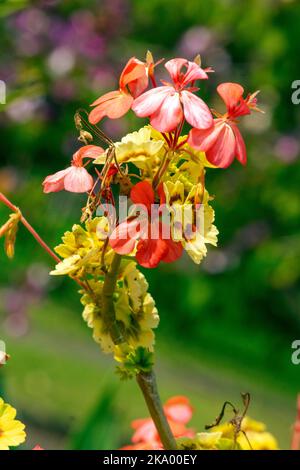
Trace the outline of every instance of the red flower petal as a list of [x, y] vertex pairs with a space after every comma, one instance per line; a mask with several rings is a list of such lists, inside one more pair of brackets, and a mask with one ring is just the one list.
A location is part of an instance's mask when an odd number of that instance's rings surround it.
[[142, 62], [134, 57], [132, 57], [127, 63], [124, 68], [121, 74], [119, 82], [120, 87], [124, 92], [127, 85], [129, 86], [135, 84], [133, 87], [133, 90], [137, 90], [139, 87], [140, 93], [146, 89], [148, 84], [148, 79], [146, 70], [146, 64]]
[[183, 248], [181, 242], [174, 242], [174, 241], [170, 239], [171, 240], [165, 240], [165, 241], [167, 245], [167, 250], [166, 254], [163, 258], [162, 261], [168, 263], [174, 262], [175, 261], [182, 256]]
[[203, 152], [207, 152], [209, 149], [216, 141], [225, 123], [222, 119], [215, 119], [214, 124], [211, 128], [207, 129], [198, 129], [194, 128], [190, 131], [188, 139], [188, 144], [192, 147]]
[[209, 149], [206, 153], [207, 158], [210, 163], [221, 168], [225, 168], [229, 166], [233, 162], [236, 151], [236, 142], [234, 132], [229, 124], [225, 123], [225, 125], [221, 127], [221, 130], [216, 141]]
[[109, 239], [110, 246], [119, 254], [129, 254], [134, 250], [137, 239], [141, 236], [141, 228], [139, 218], [135, 217], [122, 222], [115, 229]]
[[155, 268], [159, 263], [166, 255], [168, 251], [168, 247], [166, 241], [161, 239], [155, 240], [151, 240], [149, 237], [148, 239], [139, 241], [137, 247], [136, 259], [141, 266], [148, 268]]
[[243, 95], [244, 91], [244, 88], [240, 85], [236, 83], [232, 83], [228, 82], [230, 83], [225, 83], [221, 84], [217, 87], [217, 91], [219, 95], [220, 95], [229, 111], [236, 106], [241, 99]]
[[247, 163], [247, 156], [245, 143], [241, 134], [238, 128], [235, 124], [231, 124], [231, 126], [235, 135], [236, 143], [236, 156], [240, 163], [244, 165]]
[[136, 184], [131, 190], [130, 197], [132, 201], [136, 204], [142, 204], [147, 207], [148, 212], [152, 211], [151, 210], [151, 206], [155, 201], [155, 197], [153, 189], [149, 182], [145, 181]]

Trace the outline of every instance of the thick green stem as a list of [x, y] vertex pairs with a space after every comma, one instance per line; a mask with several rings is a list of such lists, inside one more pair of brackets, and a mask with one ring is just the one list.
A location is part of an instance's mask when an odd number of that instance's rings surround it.
[[106, 274], [105, 277], [102, 295], [102, 299], [103, 305], [102, 313], [105, 324], [109, 331], [113, 341], [116, 345], [124, 342], [120, 329], [116, 320], [114, 303], [113, 298], [114, 293], [116, 286], [120, 265], [122, 257], [119, 254], [115, 253], [110, 269]]
[[159, 395], [157, 387], [155, 373], [152, 371], [148, 373], [139, 373], [136, 378], [144, 397], [150, 413], [160, 438], [165, 450], [177, 450], [176, 442], [172, 433], [164, 412]]
[[[137, 374], [136, 378], [145, 399], [147, 406], [163, 445], [166, 450], [176, 450], [176, 443], [167, 420], [162, 406], [157, 387], [155, 375], [153, 371], [146, 373], [142, 373]], [[118, 324], [116, 320], [115, 310], [113, 297], [115, 290], [122, 257], [115, 253], [110, 269], [106, 274], [105, 277], [102, 296], [102, 313], [105, 324], [109, 331], [113, 341], [117, 345], [123, 343], [124, 339], [121, 332]]]

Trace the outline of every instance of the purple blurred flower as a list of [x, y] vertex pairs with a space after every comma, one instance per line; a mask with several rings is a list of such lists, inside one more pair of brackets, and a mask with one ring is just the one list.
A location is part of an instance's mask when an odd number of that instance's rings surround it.
[[292, 163], [296, 160], [299, 155], [300, 151], [300, 146], [299, 141], [296, 137], [289, 135], [284, 135], [279, 138], [276, 142], [274, 148], [274, 152], [278, 159], [282, 161], [287, 164]]

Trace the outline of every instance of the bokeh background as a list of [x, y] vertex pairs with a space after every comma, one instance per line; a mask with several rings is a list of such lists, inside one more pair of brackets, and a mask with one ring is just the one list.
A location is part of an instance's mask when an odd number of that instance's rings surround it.
[[[66, 166], [77, 144], [72, 115], [78, 107], [86, 107], [103, 92], [115, 89], [120, 70], [130, 56], [144, 57], [149, 48], [156, 58], [182, 56], [192, 59], [199, 52], [206, 66], [213, 66], [216, 71], [202, 90], [212, 107], [220, 107], [214, 89], [222, 81], [240, 81], [247, 91], [261, 90], [260, 103], [266, 114], [243, 119], [243, 128], [250, 161], [245, 169], [236, 162], [229, 170], [211, 170], [207, 176], [208, 189], [215, 195], [216, 222], [220, 232], [219, 247], [210, 249], [208, 257], [199, 268], [185, 258], [170, 267], [166, 265], [146, 273], [160, 312], [161, 322], [157, 335], [157, 370], [163, 400], [175, 394], [187, 394], [195, 408], [194, 425], [199, 431], [216, 416], [225, 400], [240, 404], [239, 392], [250, 391], [252, 398], [250, 416], [265, 421], [283, 448], [288, 448], [295, 414], [296, 396], [300, 388], [300, 368], [291, 363], [291, 342], [300, 338], [299, 285], [300, 262], [299, 216], [300, 149], [299, 136], [300, 107], [291, 103], [291, 83], [300, 77], [299, 2], [279, 0], [211, 0], [207, 2], [196, 0], [107, 0], [27, 1], [11, 0], [0, 4], [1, 78], [7, 85], [7, 105], [0, 105], [1, 143], [0, 187], [21, 209], [52, 247], [58, 244], [61, 235], [78, 220], [84, 200], [81, 196], [64, 193], [43, 196], [40, 183], [45, 176]], [[69, 280], [49, 278], [51, 261], [24, 229], [20, 229], [14, 261], [8, 261], [2, 251], [0, 255], [0, 335], [12, 357], [8, 366], [0, 370], [0, 394], [18, 409], [19, 415], [27, 425], [28, 438], [25, 449], [38, 443], [46, 448], [106, 449], [117, 448], [129, 442], [131, 419], [148, 415], [135, 382], [118, 383], [112, 360], [101, 353], [81, 317], [82, 310], [74, 284]], [[103, 123], [103, 130], [116, 139], [137, 125], [132, 113], [125, 119]], [[8, 211], [0, 206], [0, 221], [5, 222]]]

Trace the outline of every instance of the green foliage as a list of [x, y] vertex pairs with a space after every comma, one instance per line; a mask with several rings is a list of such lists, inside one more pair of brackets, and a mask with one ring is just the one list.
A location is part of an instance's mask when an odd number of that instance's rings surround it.
[[[0, 33], [4, 68], [0, 66], [0, 79], [7, 81], [7, 105], [1, 105], [1, 152], [0, 189], [11, 197], [51, 246], [58, 244], [62, 234], [80, 217], [83, 197], [63, 193], [43, 196], [40, 183], [45, 176], [67, 166], [77, 145], [72, 116], [78, 107], [86, 107], [102, 93], [115, 88], [119, 71], [130, 55], [141, 57], [150, 48], [156, 58], [187, 55], [190, 59], [200, 51], [205, 65], [214, 67], [216, 71], [199, 91], [218, 110], [221, 102], [211, 100], [216, 85], [224, 81], [240, 81], [247, 92], [260, 89], [259, 101], [266, 114], [255, 118], [255, 126], [245, 119], [242, 131], [246, 141], [249, 162], [245, 169], [237, 163], [227, 171], [210, 172], [208, 184], [216, 198], [212, 203], [216, 211], [216, 224], [220, 232], [218, 249], [211, 248], [206, 262], [199, 269], [182, 259], [177, 265], [145, 273], [161, 316], [158, 344], [168, 358], [189, 352], [197, 363], [210, 359], [211, 369], [226, 364], [229, 369], [259, 376], [261, 383], [277, 382], [288, 393], [295, 393], [299, 385], [299, 371], [290, 363], [291, 341], [300, 336], [299, 291], [300, 264], [296, 261], [299, 256], [299, 137], [300, 107], [291, 103], [291, 82], [300, 78], [300, 44], [299, 37], [300, 9], [297, 1], [265, 0], [201, 2], [197, 0], [134, 0], [117, 9], [115, 0], [89, 1], [58, 2], [49, 7], [29, 7], [3, 18], [25, 2], [1, 2], [0, 7], [1, 22]], [[50, 271], [51, 260], [35, 246], [31, 236], [21, 227], [18, 236], [14, 261], [9, 262], [0, 247], [1, 277], [3, 296], [8, 288], [18, 293], [25, 287], [35, 259]], [[38, 313], [62, 322], [60, 328], [66, 350], [72, 346], [69, 328], [80, 323], [80, 307], [72, 282], [51, 280], [44, 293], [51, 301], [51, 310]], [[54, 339], [50, 354], [42, 357], [42, 365], [60, 384], [57, 401], [43, 395], [39, 404], [41, 422], [46, 422], [55, 401], [66, 419], [71, 410], [64, 390], [82, 366], [71, 365], [71, 359], [64, 363], [64, 369], [52, 369], [55, 358], [59, 362], [63, 352], [56, 349]], [[95, 32], [102, 42], [94, 55], [80, 48], [90, 33], [84, 29], [80, 40], [72, 41], [71, 26], [76, 18], [84, 25], [84, 12], [96, 20]], [[19, 395], [20, 404], [39, 420], [38, 413], [29, 396], [24, 400], [24, 389], [28, 381], [27, 372], [12, 366], [18, 362], [12, 358], [9, 368], [14, 370], [16, 387], [9, 388]], [[61, 46], [74, 53], [70, 69], [58, 76], [50, 65]], [[136, 126], [133, 115], [110, 126], [104, 120], [103, 128], [113, 139]], [[36, 367], [34, 350], [45, 345], [39, 341], [40, 325], [31, 339], [31, 353], [27, 356], [25, 346], [21, 344], [19, 354]], [[0, 328], [2, 333], [15, 312], [5, 298], [1, 304]], [[186, 391], [193, 372], [190, 364], [186, 368], [186, 376], [171, 384]], [[54, 314], [61, 309], [61, 300], [72, 318], [65, 323]], [[38, 24], [20, 16], [33, 10], [41, 15]], [[10, 212], [0, 206], [0, 225], [6, 221]], [[80, 398], [74, 385], [71, 403], [73, 408]], [[93, 369], [86, 379], [94, 393]], [[51, 27], [37, 28], [32, 25], [44, 24], [45, 19], [51, 22]], [[22, 320], [32, 309], [30, 302], [21, 315]], [[274, 424], [281, 419], [274, 404]], [[65, 33], [54, 37], [49, 33], [55, 29]], [[129, 366], [135, 368], [133, 359]], [[203, 401], [198, 408], [205, 408]]]
[[94, 409], [88, 416], [78, 432], [74, 434], [71, 443], [71, 448], [75, 450], [102, 450], [113, 448], [116, 444], [116, 434], [118, 433], [119, 423], [119, 417], [115, 405], [116, 391], [116, 387], [109, 386], [102, 392]]

